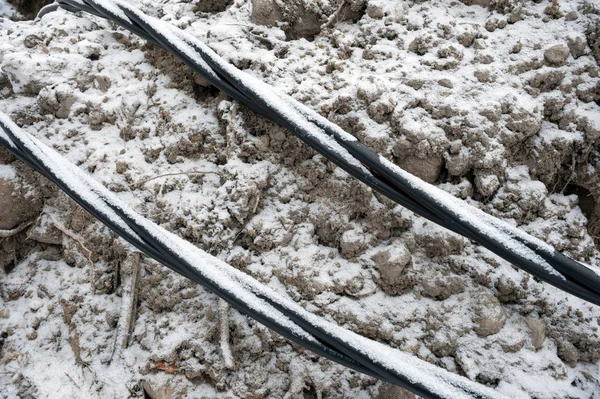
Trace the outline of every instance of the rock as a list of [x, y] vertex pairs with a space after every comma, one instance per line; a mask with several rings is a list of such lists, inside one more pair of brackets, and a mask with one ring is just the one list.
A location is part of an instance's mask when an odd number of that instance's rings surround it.
[[478, 50], [481, 50], [487, 48], [487, 46], [486, 42], [482, 39], [476, 39], [474, 42], [474, 48]]
[[475, 175], [475, 185], [480, 194], [486, 197], [489, 197], [494, 194], [499, 187], [500, 183], [498, 176], [494, 174], [488, 174], [477, 171]]
[[453, 295], [463, 292], [465, 288], [465, 284], [461, 278], [454, 276], [432, 279], [424, 279], [422, 282], [422, 294], [426, 297], [432, 298], [438, 300], [444, 300]]
[[557, 67], [565, 65], [567, 58], [569, 54], [569, 48], [562, 44], [557, 44], [547, 49], [544, 53], [544, 59], [547, 65]]
[[498, 333], [501, 330], [505, 323], [507, 318], [501, 305], [497, 298], [493, 295], [488, 293], [484, 293], [479, 297], [478, 302], [474, 310], [475, 314], [473, 321], [476, 325], [474, 329], [478, 336], [484, 337]]
[[111, 86], [111, 81], [109, 77], [104, 75], [95, 75], [94, 80], [95, 84], [98, 89], [103, 92], [107, 92], [108, 90]]
[[521, 15], [522, 7], [523, 6], [515, 8], [512, 12], [511, 11], [507, 19], [507, 21], [509, 24], [513, 24], [521, 20]]
[[31, 219], [40, 213], [43, 203], [42, 196], [37, 187], [30, 184], [19, 174], [16, 168], [11, 165], [0, 165], [0, 229], [11, 229], [26, 221]]
[[486, 21], [485, 25], [485, 29], [489, 32], [493, 32], [497, 29], [502, 29], [506, 27], [507, 25], [507, 21], [502, 19], [503, 20], [499, 20], [498, 18], [491, 18]]
[[558, 19], [562, 17], [563, 15], [560, 9], [560, 6], [557, 1], [556, 3], [552, 4], [548, 6], [544, 9], [544, 14], [552, 18], [553, 19]]
[[565, 339], [559, 339], [557, 342], [557, 353], [558, 357], [571, 367], [575, 367], [579, 359], [579, 354], [577, 348], [569, 341]]
[[438, 80], [438, 84], [441, 86], [448, 88], [453, 88], [453, 82], [449, 79], [446, 78]]
[[406, 275], [406, 269], [411, 264], [412, 258], [411, 253], [403, 243], [398, 243], [386, 247], [372, 255], [371, 258], [375, 264], [380, 276], [378, 283], [385, 292], [391, 295], [396, 295], [402, 292], [410, 282]]
[[418, 36], [409, 44], [408, 49], [410, 51], [422, 56], [426, 54], [431, 46], [432, 36], [423, 35], [422, 36]]
[[474, 74], [478, 81], [482, 83], [490, 83], [495, 81], [495, 77], [494, 76], [489, 70], [480, 69], [475, 71]]
[[94, 61], [99, 59], [101, 54], [104, 50], [103, 46], [97, 43], [92, 42], [88, 40], [83, 40], [78, 42], [76, 46], [77, 53], [90, 60]]
[[474, 32], [468, 31], [460, 34], [457, 38], [458, 42], [467, 48], [471, 46], [474, 42], [476, 37], [476, 33]]
[[27, 35], [29, 36], [25, 37], [24, 42], [25, 47], [29, 48], [33, 48], [39, 44], [42, 40], [39, 36], [33, 35]]
[[426, 158], [420, 158], [416, 156], [399, 157], [396, 163], [403, 169], [429, 183], [435, 183], [441, 172], [444, 160], [442, 156], [434, 156]]
[[409, 391], [401, 387], [387, 383], [381, 383], [376, 399], [418, 399], [415, 395]]
[[345, 257], [350, 258], [357, 256], [361, 253], [366, 249], [367, 245], [365, 238], [365, 234], [361, 231], [357, 229], [354, 229], [344, 232], [340, 240], [340, 246], [341, 252]]
[[394, 100], [392, 96], [386, 96], [375, 101], [370, 104], [367, 108], [367, 113], [371, 119], [378, 123], [383, 123], [388, 120], [396, 105]]
[[271, 0], [252, 0], [252, 6], [251, 21], [256, 24], [271, 27], [277, 26], [278, 21], [283, 21], [283, 9]]
[[405, 4], [402, 4], [405, 2], [391, 2], [387, 0], [368, 0], [366, 7], [366, 14], [370, 17], [376, 19], [382, 19], [391, 20], [391, 22], [400, 22], [406, 13], [407, 9]]
[[567, 38], [567, 44], [569, 48], [571, 54], [574, 59], [577, 59], [585, 54], [587, 45], [583, 37], [576, 36], [571, 36]]
[[491, 12], [493, 10], [501, 14], [511, 14], [520, 11], [523, 6], [524, 0], [491, 0], [488, 8]]
[[542, 320], [530, 317], [525, 319], [525, 322], [529, 329], [530, 333], [531, 341], [533, 346], [536, 351], [540, 349], [545, 341], [546, 335], [546, 325]]
[[578, 19], [578, 16], [576, 12], [575, 11], [571, 11], [565, 15], [565, 20], [568, 21], [574, 21]]
[[519, 142], [538, 133], [542, 126], [542, 114], [530, 112], [522, 107], [511, 111], [507, 118], [505, 126], [511, 132], [503, 132], [503, 140], [505, 144]]
[[367, 7], [366, 12], [369, 17], [376, 19], [382, 19], [384, 15], [384, 10], [383, 5], [378, 2], [374, 1], [369, 1], [367, 5]]
[[441, 357], [453, 356], [456, 354], [457, 346], [457, 341], [456, 337], [444, 332], [438, 330], [435, 334], [435, 338], [431, 344], [430, 349], [436, 356]]
[[531, 180], [528, 168], [526, 167], [515, 167], [507, 169], [508, 179], [505, 188], [507, 192], [513, 194], [518, 206], [525, 211], [532, 211], [539, 208], [546, 198], [548, 194], [548, 190], [543, 182], [535, 180]]
[[513, 353], [517, 352], [522, 349], [525, 343], [525, 339], [520, 339], [517, 337], [514, 339], [508, 339], [513, 337], [508, 337], [510, 338], [506, 338], [500, 342], [502, 349], [505, 353]]
[[51, 88], [47, 87], [43, 88], [38, 95], [37, 102], [41, 109], [43, 114], [52, 114], [59, 118], [66, 118], [69, 116], [70, 110], [76, 99], [76, 97], [72, 88], [66, 84], [61, 84], [56, 87]]
[[561, 71], [550, 71], [546, 72], [539, 72], [531, 79], [526, 82], [532, 87], [539, 89], [540, 92], [547, 92], [555, 89], [560, 86], [565, 76], [565, 73]]

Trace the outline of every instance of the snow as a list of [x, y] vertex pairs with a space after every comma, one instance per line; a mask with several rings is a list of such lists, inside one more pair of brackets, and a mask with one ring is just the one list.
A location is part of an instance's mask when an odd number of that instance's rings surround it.
[[[0, 109], [30, 133], [100, 182], [94, 192], [107, 187], [120, 201], [174, 234], [155, 233], [168, 242], [182, 236], [192, 244], [177, 243], [181, 253], [211, 276], [252, 299], [256, 293], [276, 299], [310, 319], [309, 311], [330, 320], [320, 326], [395, 367], [414, 366], [412, 377], [429, 372], [430, 364], [444, 366], [449, 393], [459, 372], [474, 380], [489, 378], [497, 394], [512, 397], [593, 397], [598, 386], [585, 376], [599, 373], [595, 349], [598, 311], [582, 301], [532, 279], [498, 257], [469, 242], [448, 256], [428, 256], [422, 246], [424, 221], [406, 210], [398, 210], [324, 161], [272, 127], [264, 128], [251, 120], [248, 111], [212, 94], [200, 101], [189, 89], [191, 81], [178, 82], [184, 71], [168, 72], [173, 60], [154, 61], [142, 41], [98, 18], [58, 11], [35, 22], [0, 22], [0, 65], [17, 94], [0, 85]], [[393, 147], [404, 135], [394, 124], [419, 114], [420, 141], [404, 152], [448, 151], [447, 139], [469, 163], [467, 170], [498, 178], [500, 189], [486, 201], [477, 196], [477, 188], [462, 172], [444, 181], [443, 189], [467, 199], [469, 207], [454, 199], [451, 208], [514, 248], [516, 233], [544, 251], [555, 247], [584, 263], [598, 265], [598, 254], [575, 200], [555, 192], [540, 169], [550, 151], [540, 152], [538, 169], [528, 166], [528, 175], [516, 172], [527, 162], [514, 149], [532, 142], [503, 143], [519, 136], [505, 128], [507, 103], [543, 119], [540, 131], [530, 137], [536, 150], [552, 144], [561, 151], [588, 142], [591, 134], [577, 129], [584, 117], [596, 124], [597, 104], [585, 103], [558, 90], [536, 96], [527, 91], [525, 81], [537, 72], [513, 73], [509, 69], [543, 54], [544, 49], [570, 35], [581, 35], [590, 16], [578, 12], [579, 20], [568, 25], [563, 18], [542, 23], [544, 4], [528, 4], [522, 21], [490, 33], [482, 27], [486, 19], [507, 17], [477, 6], [404, 2], [395, 9], [387, 2], [369, 1], [391, 14], [391, 18], [378, 20], [365, 15], [359, 23], [343, 23], [309, 41], [286, 42], [283, 30], [254, 26], [249, 22], [250, 2], [238, 1], [222, 13], [198, 15], [188, 2], [135, 1], [144, 12], [179, 26], [186, 34], [173, 32], [171, 40], [186, 52], [198, 41], [252, 75], [256, 90], [266, 90], [259, 81], [269, 82], [290, 117], [302, 119], [308, 114], [317, 124], [340, 123], [353, 134], [338, 133], [348, 140], [360, 139], [392, 162], [404, 154]], [[22, 260], [1, 282], [5, 293], [27, 285], [25, 295], [2, 304], [11, 314], [0, 322], [0, 329], [13, 328], [2, 355], [14, 350], [31, 353], [29, 363], [8, 362], [2, 370], [18, 371], [27, 383], [0, 376], [11, 398], [30, 383], [40, 397], [127, 396], [143, 378], [161, 386], [168, 381], [180, 392], [206, 397], [285, 396], [287, 387], [305, 384], [326, 396], [368, 398], [378, 396], [375, 381], [293, 349], [286, 341], [234, 311], [229, 311], [231, 358], [222, 352], [210, 314], [218, 312], [217, 298], [201, 289], [189, 289], [182, 278], [166, 273], [156, 285], [157, 269], [144, 264], [141, 306], [131, 344], [117, 363], [105, 364], [104, 342], [113, 342], [116, 333], [104, 318], [122, 302], [114, 293], [91, 295], [89, 266], [73, 268], [60, 261], [46, 261], [35, 257]], [[415, 280], [402, 294], [391, 296], [381, 291], [372, 253], [400, 241], [413, 254], [406, 281]], [[510, 318], [499, 333], [483, 339], [472, 331], [472, 306], [482, 292], [510, 298], [500, 304]], [[84, 356], [103, 384], [102, 388], [88, 368], [75, 365], [60, 304], [54, 312], [47, 310], [61, 298], [71, 301], [83, 298], [74, 322], [80, 332]], [[355, 100], [358, 86], [372, 86], [379, 96], [397, 100], [389, 122], [372, 121], [366, 111], [370, 103]], [[464, 291], [439, 301], [421, 296], [421, 280], [458, 276], [465, 284]], [[76, 99], [66, 119], [40, 110], [38, 102], [58, 92], [57, 85], [69, 86]], [[542, 114], [545, 99], [549, 96], [575, 99], [564, 108], [580, 118], [569, 124], [550, 122]], [[353, 230], [365, 232], [365, 251], [350, 259], [339, 253], [339, 238]], [[454, 32], [475, 31], [488, 49], [463, 48], [455, 39], [445, 37], [440, 25], [451, 25]], [[463, 56], [458, 69], [438, 70], [421, 62], [442, 62], [435, 50], [456, 46]], [[548, 325], [547, 337], [538, 352], [533, 349], [523, 317], [537, 317]], [[577, 86], [577, 71], [596, 65], [588, 53], [565, 66], [565, 83]], [[564, 338], [576, 342], [580, 359], [573, 368], [564, 362], [557, 343]], [[433, 36], [432, 46], [423, 57], [406, 50], [413, 39], [422, 34]], [[510, 195], [539, 197], [545, 190], [551, 194], [527, 212]], [[348, 114], [325, 113], [342, 94], [352, 99]], [[149, 292], [180, 300], [161, 311], [153, 307]], [[107, 233], [94, 223], [79, 235], [92, 244]], [[480, 83], [472, 75], [480, 67], [495, 72], [496, 82]], [[500, 344], [515, 337], [526, 339], [521, 350], [506, 353]], [[45, 47], [25, 48], [22, 41], [29, 35], [44, 35]], [[151, 370], [157, 360], [180, 368], [176, 375]], [[446, 340], [457, 352], [437, 355], [434, 340]], [[445, 202], [448, 197], [415, 181], [418, 188]], [[28, 340], [35, 317], [42, 319], [37, 339]], [[584, 72], [580, 88], [588, 90], [597, 79]], [[107, 76], [112, 85], [104, 93], [94, 76]], [[493, 63], [480, 66], [475, 58], [482, 53], [493, 55]], [[47, 285], [59, 296], [51, 300], [35, 289]], [[502, 218], [508, 224], [494, 224], [475, 208]], [[375, 40], [373, 61], [362, 58], [371, 40]], [[51, 211], [68, 226], [70, 210]], [[64, 179], [82, 179], [82, 190], [92, 184], [74, 171]], [[98, 274], [113, 266], [99, 255]], [[457, 116], [431, 114], [449, 105]], [[85, 56], [101, 47], [99, 60], [90, 62]], [[330, 59], [342, 66], [330, 73], [324, 71]], [[436, 84], [441, 78], [452, 79], [452, 90]], [[29, 306], [31, 297], [43, 305], [35, 314]], [[518, 40], [524, 48], [517, 55], [508, 52]], [[564, 13], [577, 10], [577, 4], [561, 4]], [[312, 123], [315, 138], [330, 139]], [[273, 41], [273, 49], [266, 48], [255, 36]], [[426, 82], [418, 89], [407, 86], [413, 79]], [[130, 46], [116, 40], [115, 32], [123, 33]], [[364, 286], [356, 292], [348, 287], [357, 280]], [[200, 132], [200, 145], [195, 147], [190, 137]], [[519, 244], [524, 256], [533, 259], [532, 251]], [[288, 101], [283, 93], [291, 94], [304, 107]], [[329, 140], [330, 147], [342, 155], [346, 152]], [[260, 139], [269, 151], [255, 151]], [[168, 175], [209, 170], [201, 175]], [[295, 325], [274, 312], [268, 316]], [[510, 211], [504, 212], [498, 200], [501, 196]], [[399, 35], [392, 40], [385, 36], [394, 29]], [[285, 58], [275, 54], [288, 45]], [[196, 247], [219, 257], [221, 264]], [[251, 385], [256, 378], [265, 392]], [[345, 45], [354, 51], [341, 57]], [[364, 338], [346, 332], [341, 327], [360, 333]], [[594, 164], [585, 165], [593, 177]], [[25, 92], [35, 86], [44, 92]], [[264, 309], [265, 300], [252, 305]], [[234, 370], [224, 366], [232, 359]], [[141, 187], [135, 183], [152, 178]], [[520, 229], [542, 241], [534, 241]]]

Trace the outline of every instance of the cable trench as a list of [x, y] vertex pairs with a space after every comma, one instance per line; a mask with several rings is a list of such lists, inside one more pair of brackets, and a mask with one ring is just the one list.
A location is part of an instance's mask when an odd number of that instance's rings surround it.
[[[175, 27], [148, 16], [121, 0], [59, 0], [40, 11], [39, 18], [60, 8], [73, 12], [80, 11], [111, 20], [124, 28], [178, 56], [181, 60], [230, 97], [285, 128], [351, 175], [408, 209], [450, 230], [479, 243], [529, 273], [563, 290], [600, 306], [600, 278], [595, 271], [567, 257], [514, 227], [464, 203], [409, 174], [375, 153], [338, 127], [305, 106], [231, 66], [200, 41]], [[135, 247], [169, 268], [201, 285], [222, 298], [235, 308], [290, 340], [351, 369], [406, 388], [425, 398], [502, 398], [498, 392], [409, 355], [348, 331], [308, 312], [298, 305], [248, 276], [175, 236], [136, 213], [100, 184], [32, 136], [20, 129], [0, 112], [0, 143], [19, 158], [55, 183], [89, 212]]]

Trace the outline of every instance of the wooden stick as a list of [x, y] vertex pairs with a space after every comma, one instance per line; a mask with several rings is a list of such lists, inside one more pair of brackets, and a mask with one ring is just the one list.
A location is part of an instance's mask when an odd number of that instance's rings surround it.
[[230, 340], [229, 327], [229, 306], [227, 302], [220, 298], [219, 297], [218, 308], [219, 319], [220, 329], [220, 345], [225, 364], [228, 369], [234, 369], [234, 364], [233, 357], [229, 341]]

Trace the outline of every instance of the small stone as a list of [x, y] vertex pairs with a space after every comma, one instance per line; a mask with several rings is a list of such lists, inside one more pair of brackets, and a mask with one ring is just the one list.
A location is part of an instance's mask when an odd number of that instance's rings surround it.
[[94, 79], [96, 86], [99, 90], [106, 93], [111, 86], [111, 81], [109, 77], [104, 75], [95, 75]]
[[269, 147], [270, 141], [270, 136], [266, 134], [261, 136], [260, 136], [257, 142], [256, 147], [259, 151], [263, 152], [267, 152]]
[[401, 168], [427, 182], [432, 184], [436, 182], [441, 172], [444, 160], [443, 155], [424, 158], [420, 158], [416, 156], [409, 155], [399, 158], [396, 162]]
[[[553, 19], [557, 19], [561, 18], [563, 14], [562, 13], [560, 9], [560, 5], [557, 2], [553, 4], [548, 6], [544, 9], [544, 14]], [[548, 20], [543, 22], [548, 22], [549, 20], [548, 18]]]
[[479, 50], [487, 48], [487, 45], [483, 39], [476, 39], [474, 42], [474, 48]]
[[517, 42], [512, 48], [510, 52], [512, 54], [518, 54], [522, 49], [522, 44], [519, 42]]
[[422, 56], [426, 54], [431, 46], [431, 40], [432, 40], [431, 36], [427, 36], [423, 35], [424, 36], [419, 36], [414, 39], [408, 46], [408, 50]]
[[366, 12], [368, 16], [375, 19], [379, 19], [383, 18], [384, 14], [384, 11], [382, 5], [377, 2], [369, 1], [367, 7]]
[[407, 267], [411, 264], [412, 256], [407, 247], [402, 243], [396, 243], [395, 245], [391, 245], [382, 249], [371, 257], [380, 275], [380, 279], [379, 284], [385, 292], [391, 295], [396, 295], [406, 288], [409, 282], [405, 272]]
[[455, 276], [451, 276], [446, 278], [426, 279], [422, 281], [422, 294], [426, 297], [432, 298], [438, 300], [444, 300], [453, 295], [463, 292], [465, 288], [465, 282], [460, 278]]
[[565, 15], [565, 20], [568, 21], [574, 21], [578, 19], [578, 16], [576, 12], [575, 11], [571, 11]]
[[395, 103], [392, 97], [386, 97], [377, 100], [371, 103], [367, 108], [367, 113], [371, 119], [380, 124], [386, 122], [389, 118], [395, 107]]
[[509, 15], [507, 21], [509, 24], [513, 24], [521, 20], [521, 13], [522, 7], [516, 7]]
[[525, 322], [529, 329], [531, 336], [531, 341], [533, 346], [536, 351], [540, 349], [545, 341], [546, 335], [546, 325], [542, 320], [534, 318], [526, 318]]
[[546, 72], [539, 72], [532, 78], [527, 81], [527, 82], [531, 87], [539, 89], [540, 92], [547, 92], [555, 89], [560, 86], [563, 81], [565, 77], [565, 73], [562, 71], [551, 70]]
[[505, 340], [501, 342], [500, 343], [500, 344], [502, 348], [505, 353], [513, 353], [517, 352], [522, 349], [525, 343], [525, 339], [516, 339], [518, 340], [511, 341]]
[[475, 184], [480, 194], [485, 197], [489, 197], [494, 194], [499, 187], [500, 183], [498, 176], [494, 174], [476, 173], [475, 180]]
[[409, 391], [401, 387], [387, 383], [381, 383], [376, 399], [418, 399], [415, 395]]
[[576, 59], [584, 55], [586, 51], [587, 45], [583, 37], [567, 37], [567, 44], [569, 48], [571, 54], [574, 59]]
[[363, 252], [366, 248], [367, 244], [365, 240], [365, 236], [363, 232], [356, 229], [352, 229], [345, 232], [343, 234], [340, 241], [341, 252], [345, 257], [350, 258], [354, 257], [359, 254]]
[[476, 36], [475, 33], [471, 32], [462, 32], [457, 38], [458, 42], [467, 48], [473, 45]]
[[77, 53], [88, 59], [93, 61], [99, 59], [101, 54], [104, 48], [101, 44], [91, 42], [87, 40], [82, 41], [77, 43], [76, 47], [77, 49]]
[[484, 337], [498, 333], [501, 330], [505, 323], [507, 318], [503, 309], [497, 298], [493, 294], [485, 293], [480, 296], [477, 304], [475, 308], [475, 316], [472, 321], [476, 324], [474, 329], [478, 336]]
[[564, 65], [569, 54], [569, 50], [568, 47], [562, 44], [557, 44], [547, 49], [544, 53], [544, 57], [546, 64], [550, 66], [557, 67]]
[[571, 367], [575, 367], [579, 359], [579, 354], [577, 349], [572, 343], [565, 339], [561, 339], [557, 341], [557, 353], [558, 357]]
[[485, 24], [485, 29], [489, 32], [493, 32], [497, 29], [498, 25], [498, 19], [494, 18], [490, 18], [492, 19], [488, 19]]
[[480, 83], [490, 83], [494, 81], [495, 79], [491, 72], [487, 70], [475, 70], [474, 75]]
[[38, 44], [41, 40], [38, 36], [34, 35], [29, 35], [24, 39], [24, 43], [25, 47], [30, 48], [32, 48], [38, 45]]
[[448, 88], [453, 88], [453, 84], [451, 80], [446, 78], [438, 80], [438, 84], [441, 86]]

